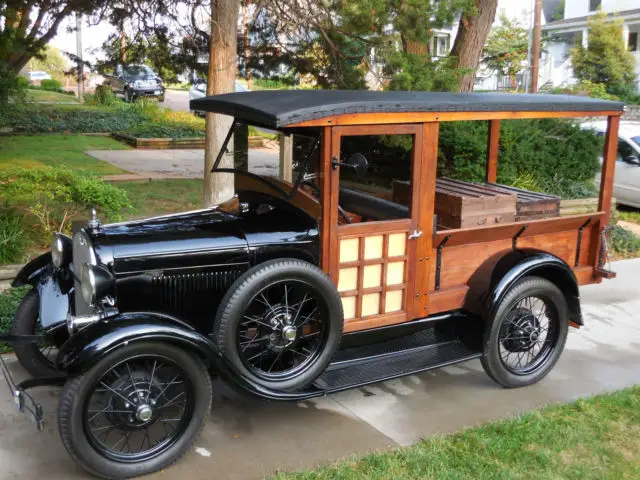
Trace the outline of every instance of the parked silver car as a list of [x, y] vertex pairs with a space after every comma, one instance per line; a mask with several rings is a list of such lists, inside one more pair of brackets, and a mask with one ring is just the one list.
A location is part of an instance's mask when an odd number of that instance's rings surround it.
[[[634, 207], [640, 208], [640, 122], [628, 121], [620, 121], [617, 157], [614, 178], [613, 194], [616, 199], [617, 203]], [[600, 136], [604, 136], [607, 129], [607, 122], [605, 121], [583, 123], [583, 128], [593, 129]]]
[[[201, 98], [206, 96], [206, 80], [200, 78], [199, 81], [193, 83], [189, 91], [189, 101]], [[237, 80], [235, 82], [235, 92], [246, 92], [250, 90]], [[204, 116], [204, 112], [193, 110], [189, 110], [194, 114], [200, 116]]]

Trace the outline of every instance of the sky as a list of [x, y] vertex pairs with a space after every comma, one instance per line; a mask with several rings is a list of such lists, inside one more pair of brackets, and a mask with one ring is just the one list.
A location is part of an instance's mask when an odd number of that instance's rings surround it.
[[[86, 61], [93, 62], [96, 58], [96, 54], [91, 52], [103, 44], [111, 33], [115, 33], [115, 28], [106, 21], [98, 25], [92, 26], [88, 26], [86, 21], [83, 21], [82, 36], [83, 57]], [[75, 17], [73, 16], [64, 20], [58, 30], [58, 32], [50, 44], [61, 50], [62, 52], [67, 51], [76, 54], [76, 31], [68, 32], [68, 27], [71, 26], [75, 27]]]

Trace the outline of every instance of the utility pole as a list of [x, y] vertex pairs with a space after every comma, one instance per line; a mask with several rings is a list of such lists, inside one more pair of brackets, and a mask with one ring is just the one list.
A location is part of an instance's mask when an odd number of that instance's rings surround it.
[[83, 64], [82, 35], [81, 31], [82, 21], [82, 17], [80, 13], [76, 13], [76, 41], [77, 53], [76, 55], [78, 59], [77, 65], [78, 75], [78, 85], [77, 89], [78, 95], [78, 99], [82, 104], [84, 101], [84, 85]]
[[534, 22], [532, 43], [531, 52], [531, 74], [530, 93], [537, 93], [538, 89], [539, 66], [541, 51], [541, 24], [542, 0], [535, 0], [534, 15]]

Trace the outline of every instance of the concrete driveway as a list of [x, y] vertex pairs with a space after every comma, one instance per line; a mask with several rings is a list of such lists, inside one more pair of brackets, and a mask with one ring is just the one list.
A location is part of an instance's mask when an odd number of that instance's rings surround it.
[[[214, 384], [215, 393], [211, 418], [191, 451], [176, 466], [148, 478], [233, 479], [258, 479], [280, 470], [289, 470], [325, 464], [354, 454], [361, 455], [371, 451], [408, 445], [428, 435], [451, 432], [483, 422], [513, 415], [553, 402], [567, 402], [580, 397], [619, 389], [640, 383], [640, 285], [640, 259], [614, 263], [619, 278], [581, 289], [586, 326], [579, 330], [571, 329], [566, 351], [551, 374], [539, 384], [522, 389], [506, 390], [493, 383], [483, 372], [478, 360], [296, 404], [265, 403], [237, 393], [220, 383]], [[86, 478], [66, 454], [58, 439], [55, 414], [59, 389], [43, 387], [32, 392], [42, 401], [46, 419], [45, 433], [38, 433], [30, 421], [15, 412], [6, 387], [0, 384], [0, 478], [45, 478], [49, 480]], [[10, 356], [15, 373], [22, 377], [24, 373]]]

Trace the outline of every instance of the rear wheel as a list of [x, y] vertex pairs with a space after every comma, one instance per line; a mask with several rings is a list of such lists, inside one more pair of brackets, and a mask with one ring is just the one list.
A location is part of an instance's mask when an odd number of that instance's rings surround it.
[[268, 261], [251, 269], [238, 279], [223, 298], [217, 317], [215, 338], [221, 352], [241, 373], [257, 383], [278, 390], [293, 390], [301, 388], [310, 383], [323, 372], [337, 348], [341, 338], [343, 321], [342, 303], [334, 285], [322, 271], [310, 263], [294, 259]]
[[202, 362], [187, 352], [175, 346], [159, 343], [140, 343], [124, 347], [108, 355], [84, 374], [68, 381], [61, 396], [58, 413], [58, 423], [61, 438], [66, 449], [77, 463], [92, 474], [106, 478], [126, 478], [149, 474], [164, 468], [178, 460], [191, 445], [203, 427], [211, 406], [212, 394], [211, 380]]
[[568, 308], [564, 295], [556, 285], [545, 279], [537, 277], [527, 277], [516, 284], [507, 294], [500, 304], [493, 319], [484, 334], [484, 354], [481, 359], [483, 367], [490, 377], [502, 385], [509, 388], [529, 385], [538, 382], [549, 373], [558, 360], [564, 348], [568, 332]]
[[[44, 343], [16, 343], [12, 346], [20, 363], [33, 377], [53, 376], [60, 373], [55, 367], [54, 363], [57, 353], [57, 349], [54, 344]], [[12, 334], [17, 335], [37, 335], [43, 333], [39, 317], [40, 300], [37, 290], [33, 289], [26, 294], [19, 305], [14, 317], [12, 329]]]

